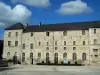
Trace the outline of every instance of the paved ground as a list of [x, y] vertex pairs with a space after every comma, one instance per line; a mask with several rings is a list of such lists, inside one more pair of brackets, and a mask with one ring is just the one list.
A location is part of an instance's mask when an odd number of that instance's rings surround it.
[[88, 66], [76, 66], [78, 67], [74, 66], [42, 66], [28, 65], [16, 65], [12, 66], [8, 68], [9, 67], [3, 68], [4, 67], [0, 68], [0, 75], [100, 75], [100, 66], [94, 67], [96, 66], [90, 66], [92, 67]]

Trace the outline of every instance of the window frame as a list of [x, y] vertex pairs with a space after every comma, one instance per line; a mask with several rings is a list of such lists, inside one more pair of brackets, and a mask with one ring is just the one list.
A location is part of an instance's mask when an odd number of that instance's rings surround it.
[[96, 34], [96, 29], [94, 29], [94, 34]]
[[72, 58], [73, 56], [73, 60], [77, 60], [77, 53], [74, 52]]
[[63, 36], [67, 36], [67, 30], [66, 30], [64, 31], [63, 32]]
[[58, 47], [55, 47], [55, 50], [58, 50]]
[[85, 60], [83, 61], [87, 60], [87, 55], [84, 51], [84, 53], [82, 53], [82, 60]]
[[50, 32], [46, 32], [46, 36], [50, 36]]
[[33, 37], [34, 33], [32, 31], [31, 33], [31, 37]]
[[55, 45], [57, 46], [57, 41], [55, 41]]
[[73, 50], [76, 50], [76, 47], [73, 47]]
[[8, 41], [8, 46], [11, 46], [11, 41]]
[[11, 32], [8, 32], [8, 37], [11, 37]]
[[73, 41], [73, 45], [76, 45], [76, 41]]
[[64, 50], [67, 50], [67, 47], [64, 47]]
[[64, 41], [64, 45], [66, 45], [66, 41]]
[[83, 43], [84, 46], [86, 44], [84, 40]]
[[25, 44], [23, 44], [23, 49], [25, 49]]
[[18, 32], [16, 32], [16, 37], [18, 37]]
[[10, 52], [7, 52], [7, 57], [10, 57]]
[[39, 42], [38, 45], [41, 46], [41, 42]]
[[97, 39], [94, 39], [94, 44], [97, 44]]
[[33, 43], [30, 44], [30, 49], [33, 49]]
[[18, 45], [18, 41], [15, 41], [15, 45], [17, 48]]
[[82, 35], [85, 35], [85, 30], [82, 30]]

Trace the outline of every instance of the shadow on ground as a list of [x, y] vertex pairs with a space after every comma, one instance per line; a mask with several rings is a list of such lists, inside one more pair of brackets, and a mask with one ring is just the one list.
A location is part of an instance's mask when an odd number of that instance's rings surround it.
[[9, 67], [0, 67], [0, 71], [3, 71], [16, 69], [19, 67], [11, 67], [13, 68]]

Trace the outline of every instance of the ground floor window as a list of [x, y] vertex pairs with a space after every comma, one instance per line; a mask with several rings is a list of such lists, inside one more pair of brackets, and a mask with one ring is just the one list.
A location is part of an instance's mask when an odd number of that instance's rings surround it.
[[63, 58], [67, 58], [67, 53], [63, 53]]
[[33, 53], [31, 51], [30, 56], [30, 63], [33, 64]]
[[86, 53], [82, 53], [82, 60], [86, 60]]
[[22, 56], [22, 62], [25, 62], [25, 53], [23, 51]]
[[73, 56], [73, 60], [77, 60], [77, 54], [75, 53], [74, 52], [72, 58]]
[[58, 62], [58, 53], [55, 53], [54, 56], [54, 63], [57, 64]]
[[7, 55], [8, 58], [10, 56], [10, 52], [8, 52]]
[[49, 53], [46, 53], [46, 63], [49, 63]]

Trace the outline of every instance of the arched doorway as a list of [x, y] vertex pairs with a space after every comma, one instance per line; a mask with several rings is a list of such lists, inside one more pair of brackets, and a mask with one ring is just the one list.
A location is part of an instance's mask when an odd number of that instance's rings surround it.
[[15, 64], [17, 64], [17, 52], [15, 52], [13, 58], [14, 65]]
[[38, 63], [42, 62], [41, 61], [41, 53], [39, 51], [38, 56]]
[[22, 62], [25, 62], [25, 53], [23, 51], [22, 56]]
[[67, 53], [63, 53], [63, 63], [66, 64], [68, 63], [67, 58]]
[[55, 53], [54, 56], [54, 63], [57, 64], [58, 62], [58, 53]]
[[49, 61], [49, 53], [46, 53], [46, 62], [48, 65]]
[[33, 53], [31, 51], [30, 56], [30, 64], [33, 64]]

